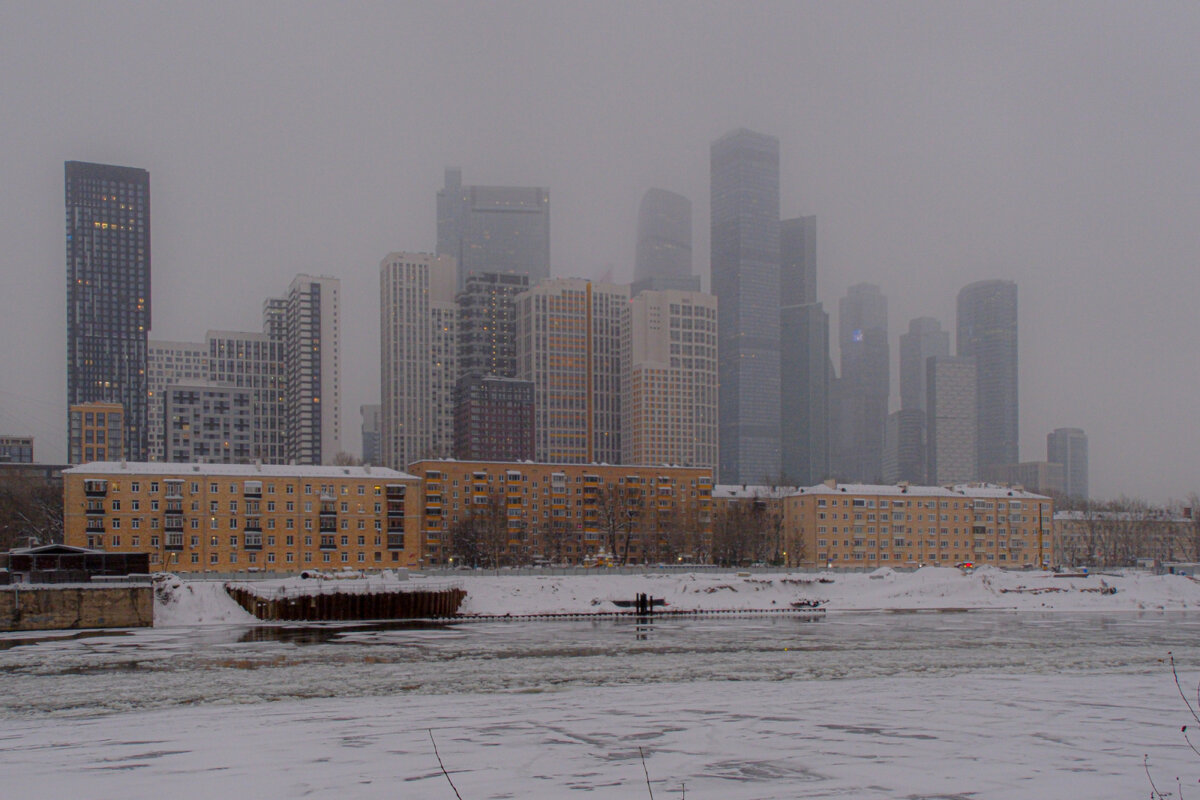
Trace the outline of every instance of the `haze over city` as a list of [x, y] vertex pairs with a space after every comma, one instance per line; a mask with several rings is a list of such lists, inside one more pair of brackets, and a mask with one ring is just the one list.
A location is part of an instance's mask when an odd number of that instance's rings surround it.
[[780, 138], [782, 216], [818, 215], [818, 294], [836, 325], [837, 300], [855, 283], [876, 282], [889, 299], [893, 408], [898, 407], [897, 338], [912, 317], [933, 316], [953, 331], [956, 294], [967, 283], [995, 278], [1017, 281], [1020, 305], [1021, 459], [1044, 459], [1046, 432], [1067, 425], [1088, 431], [1093, 496], [1134, 495], [1157, 501], [1194, 491], [1200, 437], [1192, 423], [1196, 318], [1200, 158], [1194, 146], [1200, 8], [1181, 4], [1142, 9], [1114, 4], [1034, 6], [810, 4], [582, 3], [151, 6], [138, 4], [55, 6], [13, 2], [0, 7], [0, 93], [7, 114], [0, 130], [4, 293], [0, 432], [35, 435], [40, 461], [65, 457], [62, 162], [79, 159], [148, 169], [153, 193], [153, 340], [200, 340], [208, 329], [257, 329], [263, 298], [278, 295], [298, 271], [339, 277], [343, 288], [343, 441], [357, 450], [358, 406], [379, 401], [379, 261], [392, 250], [433, 251], [436, 240], [435, 199], [446, 166], [461, 166], [465, 183], [548, 186], [552, 204], [551, 259], [554, 276], [631, 279], [638, 201], [650, 186], [675, 190], [692, 200], [694, 264], [708, 286], [709, 145], [731, 129], [746, 126]]

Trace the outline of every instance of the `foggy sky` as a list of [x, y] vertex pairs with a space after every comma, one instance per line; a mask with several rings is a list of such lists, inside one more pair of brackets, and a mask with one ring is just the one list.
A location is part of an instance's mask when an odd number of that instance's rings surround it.
[[33, 434], [41, 462], [65, 458], [65, 273], [63, 161], [86, 160], [146, 168], [152, 177], [152, 339], [201, 341], [207, 329], [260, 329], [260, 305], [303, 271], [340, 277], [343, 285], [343, 445], [358, 451], [359, 404], [379, 401], [378, 263], [391, 250], [433, 251], [436, 241], [435, 197], [446, 165], [462, 166], [464, 183], [549, 186], [554, 275], [631, 279], [638, 201], [654, 185], [692, 199], [696, 269], [708, 282], [709, 143], [742, 125], [780, 137], [782, 215], [818, 214], [818, 291], [836, 327], [837, 301], [854, 282], [877, 282], [888, 296], [894, 407], [898, 407], [897, 338], [914, 316], [932, 315], [953, 331], [956, 293], [975, 279], [1012, 278], [1019, 286], [1021, 459], [1045, 460], [1045, 435], [1056, 426], [1083, 427], [1089, 436], [1092, 493], [1163, 500], [1200, 489], [1200, 430], [1196, 423], [1200, 277], [1200, 4], [736, 3], [50, 3], [0, 3], [0, 262], [7, 287], [0, 298], [0, 434]]

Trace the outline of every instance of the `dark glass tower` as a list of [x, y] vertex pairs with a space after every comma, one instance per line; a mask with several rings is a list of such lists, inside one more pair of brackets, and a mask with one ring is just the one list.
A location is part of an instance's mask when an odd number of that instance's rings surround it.
[[147, 414], [147, 343], [151, 322], [150, 188], [148, 172], [141, 169], [71, 161], [65, 164], [67, 307], [67, 380], [68, 406], [88, 402], [118, 402], [124, 407], [124, 452], [130, 460], [146, 460], [148, 449]]
[[1018, 464], [1019, 418], [1018, 395], [1018, 361], [1017, 288], [1015, 282], [1000, 280], [976, 282], [962, 289], [957, 297], [957, 348], [959, 357], [975, 357], [977, 367], [977, 474], [982, 476], [990, 473], [989, 468]]
[[632, 294], [647, 290], [658, 291], [672, 289], [700, 291], [700, 278], [692, 274], [692, 205], [686, 197], [663, 189], [651, 188], [643, 195], [639, 208], [635, 267]]
[[437, 197], [438, 254], [453, 256], [457, 265], [457, 289], [462, 291], [467, 275], [485, 272], [515, 273], [527, 275], [532, 286], [550, 276], [550, 213], [548, 189], [537, 187], [485, 186], [463, 186], [461, 170], [449, 167], [445, 172], [445, 182]]
[[852, 286], [839, 304], [839, 343], [841, 355], [841, 378], [839, 382], [840, 429], [833, 466], [836, 476], [846, 480], [874, 483], [881, 482], [884, 438], [890, 388], [890, 365], [887, 326], [887, 301], [878, 286], [864, 283]]
[[779, 141], [775, 137], [739, 128], [711, 145], [711, 287], [718, 300], [719, 442], [719, 480], [725, 483], [760, 483], [778, 480], [781, 470], [780, 427], [780, 298]]

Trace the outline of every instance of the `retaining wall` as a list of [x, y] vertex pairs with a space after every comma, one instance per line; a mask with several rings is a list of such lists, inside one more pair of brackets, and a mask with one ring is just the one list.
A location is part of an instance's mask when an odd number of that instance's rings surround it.
[[153, 625], [153, 596], [151, 586], [29, 585], [0, 586], [0, 630], [13, 631], [125, 627], [148, 627]]

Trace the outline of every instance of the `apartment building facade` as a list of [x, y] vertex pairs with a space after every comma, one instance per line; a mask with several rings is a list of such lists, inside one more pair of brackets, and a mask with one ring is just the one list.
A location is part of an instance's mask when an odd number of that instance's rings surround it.
[[784, 500], [783, 534], [789, 565], [871, 568], [886, 566], [949, 565], [967, 562], [1013, 568], [1034, 567], [1054, 563], [1053, 502], [1048, 496], [989, 484], [963, 484], [951, 487], [897, 485], [839, 484], [831, 481], [802, 489]]
[[149, 553], [151, 568], [178, 572], [295, 571], [306, 569], [370, 569], [418, 566], [420, 513], [414, 502], [420, 483], [407, 473], [375, 467], [251, 465], [150, 462], [95, 462], [64, 470], [64, 542], [70, 546]]
[[454, 564], [478, 565], [588, 564], [604, 558], [616, 563], [653, 563], [691, 560], [711, 535], [712, 470], [705, 468], [659, 467], [595, 464], [421, 460], [410, 465], [409, 471], [421, 480], [421, 564], [430, 566]]

